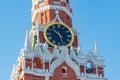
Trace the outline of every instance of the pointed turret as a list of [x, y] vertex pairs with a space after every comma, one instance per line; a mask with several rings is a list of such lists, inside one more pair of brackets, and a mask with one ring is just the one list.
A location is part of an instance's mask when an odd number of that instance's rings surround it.
[[26, 31], [26, 38], [24, 44], [24, 51], [31, 51], [31, 47], [29, 39], [29, 32], [27, 28]]
[[98, 47], [96, 38], [95, 37], [94, 48], [94, 56], [98, 58], [99, 56]]
[[79, 43], [77, 52], [79, 57], [82, 56], [83, 56], [82, 50], [81, 49], [81, 45]]
[[40, 40], [39, 35], [39, 20], [37, 20], [37, 27], [36, 25], [37, 29], [37, 43], [39, 46], [40, 41], [39, 43]]

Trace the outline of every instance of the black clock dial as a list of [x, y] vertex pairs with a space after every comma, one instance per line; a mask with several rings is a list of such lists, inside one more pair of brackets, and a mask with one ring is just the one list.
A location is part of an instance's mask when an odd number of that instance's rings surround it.
[[62, 45], [66, 46], [69, 46], [70, 44], [73, 40], [73, 36], [72, 32], [69, 28], [62, 24], [53, 24], [51, 25], [47, 28], [45, 33], [48, 43], [50, 43], [53, 47], [55, 45], [60, 46], [64, 46]]

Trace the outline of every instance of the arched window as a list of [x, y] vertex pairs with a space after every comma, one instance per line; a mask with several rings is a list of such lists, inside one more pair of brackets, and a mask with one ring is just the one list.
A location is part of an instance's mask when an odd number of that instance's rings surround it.
[[67, 74], [67, 68], [66, 67], [62, 67], [62, 72], [63, 76], [66, 76]]
[[66, 73], [66, 71], [63, 67], [62, 72], [62, 73]]

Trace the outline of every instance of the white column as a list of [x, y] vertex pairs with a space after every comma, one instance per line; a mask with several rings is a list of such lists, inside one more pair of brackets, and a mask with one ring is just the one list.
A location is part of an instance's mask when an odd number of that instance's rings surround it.
[[45, 61], [43, 61], [43, 69], [45, 69]]
[[86, 76], [86, 65], [84, 63], [84, 73]]
[[33, 57], [32, 59], [32, 71], [33, 69]]
[[96, 74], [98, 77], [98, 70], [96, 65]]
[[25, 65], [26, 62], [24, 57], [23, 61], [24, 60], [23, 64], [24, 62], [24, 70], [26, 70], [26, 63]]
[[49, 80], [49, 76], [47, 74], [45, 77], [45, 80]]
[[50, 70], [50, 60], [49, 62], [49, 72]]

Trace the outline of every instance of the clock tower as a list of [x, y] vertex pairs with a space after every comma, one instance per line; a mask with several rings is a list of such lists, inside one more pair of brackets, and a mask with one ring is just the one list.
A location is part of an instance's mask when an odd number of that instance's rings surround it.
[[[47, 25], [51, 23], [58, 22], [63, 24], [67, 26], [69, 27], [67, 28], [71, 28], [71, 29], [68, 30], [72, 30], [72, 16], [72, 10], [70, 6], [69, 0], [32, 0], [32, 19], [33, 27], [32, 34], [36, 34], [34, 33], [38, 31], [34, 30], [37, 28], [37, 25], [41, 25], [40, 29], [41, 28], [40, 30], [39, 28], [39, 38], [41, 39], [39, 39], [41, 43], [45, 43], [46, 39], [45, 41], [46, 38], [43, 38], [46, 36], [42, 34], [44, 34], [44, 30]], [[73, 44], [74, 47], [78, 47], [77, 34], [76, 36], [74, 35], [75, 36], [71, 35], [73, 36], [72, 38], [74, 37], [75, 38]], [[33, 48], [35, 47], [35, 44], [32, 44]], [[53, 42], [54, 44], [54, 41]]]
[[[69, 0], [32, 0], [32, 6], [33, 4], [32, 11], [32, 22], [35, 24], [37, 24], [37, 20], [38, 20], [40, 24], [46, 24], [54, 20], [56, 16], [56, 13], [60, 15], [59, 16], [62, 22], [63, 22], [69, 26], [70, 27], [72, 27], [72, 10], [70, 6]], [[56, 12], [57, 11], [59, 12]]]
[[16, 64], [13, 66], [13, 70], [11, 76], [11, 80], [107, 80], [104, 76], [104, 59], [100, 56], [98, 50], [97, 43], [95, 40], [95, 51], [93, 52], [92, 53], [89, 49], [87, 55], [83, 54], [79, 44], [78, 41], [78, 30], [74, 29], [73, 30], [72, 19], [72, 11], [69, 0], [32, 0], [32, 27], [30, 31], [26, 30], [26, 36], [25, 40], [24, 47], [21, 51]]

